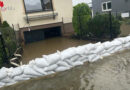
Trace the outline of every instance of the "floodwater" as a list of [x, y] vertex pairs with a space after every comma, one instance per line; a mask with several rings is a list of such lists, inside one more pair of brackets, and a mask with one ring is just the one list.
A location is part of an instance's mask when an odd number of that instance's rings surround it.
[[130, 50], [125, 50], [127, 51], [120, 52], [115, 54], [108, 57], [106, 57], [102, 60], [98, 60], [97, 62], [91, 63], [87, 63], [87, 61], [84, 65], [75, 67], [67, 71], [57, 73], [49, 76], [36, 78], [37, 79], [33, 79], [19, 83], [18, 84], [2, 88], [1, 90], [130, 90]]
[[41, 41], [28, 44], [23, 47], [24, 51], [23, 55], [23, 59], [22, 60], [24, 64], [25, 62], [25, 64], [29, 62], [29, 61], [39, 57], [42, 57], [42, 55], [45, 55], [54, 53], [58, 50], [62, 50], [67, 49], [67, 48], [76, 46], [83, 45], [88, 43], [88, 41], [83, 40], [79, 40], [66, 37], [53, 37], [55, 38], [51, 38]]

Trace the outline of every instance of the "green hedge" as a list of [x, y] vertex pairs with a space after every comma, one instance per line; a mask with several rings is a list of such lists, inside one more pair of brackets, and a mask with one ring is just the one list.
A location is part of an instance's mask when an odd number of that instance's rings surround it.
[[102, 15], [99, 14], [97, 15], [88, 22], [89, 28], [88, 29], [90, 30], [89, 37], [101, 38], [105, 38], [110, 37], [111, 33], [114, 39], [116, 37], [120, 34], [120, 24], [119, 20], [117, 20], [113, 15], [112, 18], [112, 30], [110, 33], [110, 23], [109, 14], [100, 14]]
[[86, 30], [88, 30], [88, 26], [87, 22], [88, 22], [90, 18], [91, 20], [91, 11], [87, 4], [83, 3], [76, 5], [73, 10], [73, 25], [76, 35], [81, 36], [85, 33], [89, 31]]

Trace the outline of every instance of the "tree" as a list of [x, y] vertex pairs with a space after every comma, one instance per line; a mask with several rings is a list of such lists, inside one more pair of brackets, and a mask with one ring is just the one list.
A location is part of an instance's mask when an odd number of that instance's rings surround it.
[[74, 30], [77, 36], [80, 36], [85, 35], [89, 32], [88, 27], [88, 23], [87, 25], [88, 22], [91, 18], [91, 11], [87, 4], [83, 3], [76, 5], [73, 9], [73, 21], [72, 19], [73, 23]]

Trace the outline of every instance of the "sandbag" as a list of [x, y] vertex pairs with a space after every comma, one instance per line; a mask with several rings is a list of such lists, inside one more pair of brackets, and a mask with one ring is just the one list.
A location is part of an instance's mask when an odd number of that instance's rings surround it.
[[19, 81], [29, 80], [31, 78], [23, 78], [21, 74], [20, 76], [15, 76], [13, 79], [18, 82]]
[[95, 44], [88, 44], [84, 47], [87, 49], [85, 49], [87, 52], [85, 52], [87, 55], [88, 52], [89, 51], [96, 49], [96, 45], [100, 44], [98, 42], [95, 46]]
[[88, 56], [83, 56], [79, 58], [78, 61], [84, 62], [89, 61]]
[[35, 63], [36, 65], [37, 66], [41, 68], [43, 68], [49, 66], [49, 62], [48, 64], [49, 61], [45, 61], [47, 60], [43, 58], [39, 58], [35, 59]]
[[23, 73], [26, 75], [38, 76], [42, 76], [43, 75], [39, 73], [34, 70], [28, 66], [25, 65], [22, 67], [24, 71]]
[[52, 71], [48, 71], [47, 74], [48, 75], [54, 74], [56, 72]]
[[86, 49], [85, 46], [78, 46], [76, 49], [76, 54], [82, 55], [85, 54]]
[[42, 75], [47, 75], [46, 71], [45, 73], [45, 68], [40, 68], [35, 65], [33, 67], [32, 65], [33, 70], [37, 71], [36, 72], [41, 74]]
[[114, 46], [111, 44], [112, 43], [108, 41], [101, 44], [104, 46], [104, 50], [105, 48], [106, 50]]
[[111, 42], [111, 43], [113, 46], [117, 46], [122, 45], [122, 42], [118, 40], [116, 40], [116, 39]]
[[7, 73], [3, 67], [0, 71], [0, 80], [1, 80], [7, 77], [8, 74]]
[[43, 55], [43, 56], [46, 60], [49, 65], [56, 64], [60, 59], [61, 61], [61, 57], [59, 53], [55, 53], [53, 54], [47, 55]]
[[93, 54], [99, 54], [103, 52], [104, 50], [104, 46], [103, 45], [99, 45], [99, 47], [98, 45], [96, 49], [91, 51]]
[[72, 57], [71, 56], [70, 61], [74, 62], [78, 60], [81, 56], [80, 55], [76, 55]]
[[98, 60], [104, 58], [101, 56], [97, 55], [96, 57], [91, 60], [90, 61], [90, 62], [94, 62]]
[[67, 59], [65, 60], [70, 66], [71, 68], [73, 66], [73, 62], [71, 61], [69, 60], [71, 59]]
[[93, 55], [89, 55], [88, 58], [90, 62], [96, 57], [99, 55], [95, 54], [91, 54]]
[[69, 58], [75, 55], [76, 55], [76, 48], [74, 47], [67, 49], [63, 51], [60, 53], [62, 60]]
[[5, 83], [1, 82], [0, 83], [0, 88], [6, 85]]
[[8, 72], [8, 76], [12, 78], [16, 76], [18, 76], [22, 74], [23, 73], [23, 69], [20, 67], [15, 67], [17, 68], [13, 68], [12, 71]]
[[63, 61], [59, 61], [58, 64], [58, 66], [70, 67], [70, 66], [67, 62]]
[[54, 71], [58, 66], [57, 64], [53, 64], [53, 65], [46, 67], [45, 70], [46, 72], [50, 71]]
[[79, 61], [77, 61], [71, 64], [74, 66], [84, 65], [83, 64], [83, 62]]
[[5, 78], [0, 81], [4, 83], [11, 83], [15, 81], [11, 78], [9, 77], [8, 77]]
[[112, 54], [108, 53], [104, 53], [103, 55], [102, 53], [102, 57], [110, 56]]
[[70, 69], [69, 67], [64, 67], [63, 66], [56, 68], [55, 71], [58, 72], [64, 71]]

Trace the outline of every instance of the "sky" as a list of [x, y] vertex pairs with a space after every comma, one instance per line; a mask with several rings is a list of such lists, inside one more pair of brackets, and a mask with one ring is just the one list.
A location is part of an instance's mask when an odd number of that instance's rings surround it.
[[91, 3], [93, 1], [91, 0], [73, 0], [73, 6], [77, 5], [79, 3], [83, 3], [81, 2], [87, 3]]

